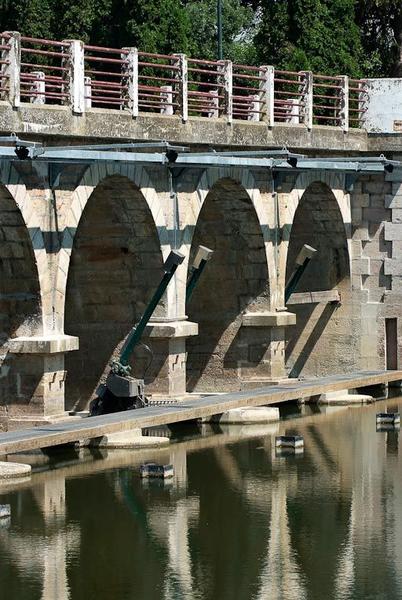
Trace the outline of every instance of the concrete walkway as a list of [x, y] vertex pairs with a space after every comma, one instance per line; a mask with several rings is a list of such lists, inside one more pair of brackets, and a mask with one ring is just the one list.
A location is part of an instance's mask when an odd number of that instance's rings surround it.
[[175, 405], [153, 406], [147, 408], [94, 417], [62, 421], [57, 424], [10, 432], [0, 434], [0, 455], [42, 448], [99, 437], [109, 433], [125, 431], [135, 428], [142, 428], [196, 419], [222, 413], [233, 408], [268, 405], [304, 398], [338, 390], [351, 389], [402, 380], [402, 371], [381, 371], [359, 372], [342, 375], [336, 375], [304, 381], [289, 380], [281, 385], [271, 386], [250, 390], [186, 400]]

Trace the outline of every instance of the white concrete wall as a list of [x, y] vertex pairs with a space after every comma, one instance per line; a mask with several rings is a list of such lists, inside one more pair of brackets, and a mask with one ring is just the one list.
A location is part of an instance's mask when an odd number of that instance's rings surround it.
[[367, 83], [367, 111], [363, 118], [364, 125], [368, 132], [395, 133], [401, 133], [402, 129], [402, 78], [383, 78], [381, 79], [370, 79]]

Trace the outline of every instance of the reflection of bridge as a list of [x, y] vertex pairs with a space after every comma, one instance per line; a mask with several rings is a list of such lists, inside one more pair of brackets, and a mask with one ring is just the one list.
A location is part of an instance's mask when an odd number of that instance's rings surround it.
[[[285, 74], [264, 66], [256, 70], [225, 62], [206, 65], [182, 57], [148, 57], [132, 48], [107, 53], [115, 79], [103, 88], [85, 78], [88, 64], [101, 71], [105, 52], [75, 42], [61, 43], [56, 54], [48, 54], [49, 44], [10, 33], [4, 36], [0, 92], [0, 129], [31, 137], [38, 145], [29, 149], [33, 160], [23, 160], [26, 150], [0, 146], [0, 418], [6, 428], [41, 423], [63, 415], [65, 410], [85, 408], [112, 357], [139, 316], [159, 280], [162, 264], [172, 247], [186, 255], [148, 331], [155, 357], [147, 376], [148, 391], [177, 398], [187, 392], [232, 391], [259, 386], [285, 378], [398, 367], [401, 228], [401, 168], [371, 154], [394, 150], [395, 137], [368, 134], [349, 125], [360, 125], [359, 113], [363, 82], [348, 82], [346, 78], [325, 79], [307, 73]], [[292, 313], [284, 309], [284, 287], [299, 249], [306, 242], [319, 250], [290, 306]], [[216, 251], [194, 296], [186, 304], [185, 285], [189, 264], [199, 243]], [[71, 149], [71, 143], [106, 142], [125, 139], [145, 142], [125, 147], [111, 144]], [[330, 83], [335, 107], [326, 110], [317, 99]], [[33, 73], [26, 58], [41, 49], [42, 71]], [[133, 364], [135, 376], [143, 375], [147, 359], [139, 353]], [[170, 84], [159, 79], [146, 82], [152, 68], [166, 71]], [[285, 144], [306, 154], [297, 156], [278, 150]], [[238, 149], [259, 148], [264, 154], [238, 154]], [[173, 148], [156, 141], [166, 139], [179, 145]], [[204, 90], [205, 69], [212, 87]], [[199, 152], [209, 145], [219, 152]], [[58, 75], [52, 71], [60, 58]]]
[[[234, 493], [249, 511], [253, 506], [253, 519], [239, 522], [231, 520], [231, 528], [253, 528], [252, 561], [258, 565], [256, 580], [252, 582], [248, 573], [247, 546], [240, 549], [244, 568], [232, 572], [223, 599], [234, 597], [234, 590], [253, 589], [253, 598], [305, 598], [314, 584], [317, 569], [322, 575], [320, 592], [329, 595], [335, 586], [339, 594], [351, 594], [358, 584], [356, 577], [362, 558], [356, 549], [363, 548], [368, 555], [385, 544], [389, 551], [384, 560], [391, 561], [396, 571], [395, 579], [388, 585], [395, 585], [395, 598], [401, 594], [397, 583], [400, 566], [396, 535], [388, 535], [385, 543], [386, 520], [392, 516], [395, 533], [402, 527], [400, 472], [400, 447], [393, 447], [385, 434], [376, 434], [374, 416], [379, 405], [363, 409], [347, 409], [327, 415], [314, 415], [286, 421], [276, 425], [280, 434], [297, 430], [305, 437], [305, 458], [271, 460], [273, 448], [269, 435], [244, 447], [231, 443], [239, 440], [237, 427], [226, 427], [224, 433], [177, 443], [167, 449], [104, 453], [99, 461], [99, 451], [80, 450], [80, 459], [51, 470], [34, 473], [32, 483], [14, 489], [17, 494], [32, 492], [32, 497], [43, 515], [43, 539], [36, 523], [34, 535], [27, 526], [24, 534], [0, 529], [0, 543], [17, 568], [17, 579], [31, 565], [29, 575], [34, 580], [41, 580], [42, 600], [67, 600], [70, 596], [73, 572], [85, 547], [82, 537], [86, 528], [71, 523], [70, 482], [105, 471], [112, 474], [104, 483], [114, 496], [115, 514], [128, 503], [121, 484], [123, 469], [136, 467], [146, 459], [173, 462], [180, 477], [168, 486], [169, 501], [155, 493], [151, 504], [145, 504], [137, 484], [130, 478], [129, 491], [144, 510], [146, 538], [138, 541], [144, 551], [147, 544], [158, 554], [164, 582], [163, 597], [170, 598], [175, 590], [190, 598], [204, 593], [209, 583], [214, 584], [213, 570], [207, 579], [199, 561], [214, 560], [214, 553], [203, 558], [203, 530], [216, 527], [221, 539], [213, 544], [225, 544], [225, 552], [234, 559], [240, 548], [227, 543], [225, 530], [227, 519], [218, 525], [208, 507], [216, 502], [216, 473], [222, 483], [220, 491], [228, 504], [225, 508], [231, 517], [231, 499]], [[199, 462], [192, 469], [191, 496], [187, 492], [187, 464], [198, 456], [199, 450], [216, 450], [208, 455], [208, 479], [201, 473], [199, 482], [194, 479]], [[324, 556], [318, 556], [324, 528], [327, 533]], [[125, 522], [142, 518], [136, 511], [124, 514]], [[85, 520], [93, 510], [92, 506], [84, 503], [81, 507]], [[255, 452], [267, 469], [255, 468]], [[80, 584], [82, 591], [91, 583], [81, 577]], [[16, 512], [15, 524], [25, 515]], [[376, 573], [376, 586], [381, 586], [381, 578]], [[294, 509], [302, 521], [294, 521]], [[32, 547], [37, 549], [33, 562]], [[262, 517], [267, 526], [261, 527]], [[132, 552], [136, 552], [135, 538]]]

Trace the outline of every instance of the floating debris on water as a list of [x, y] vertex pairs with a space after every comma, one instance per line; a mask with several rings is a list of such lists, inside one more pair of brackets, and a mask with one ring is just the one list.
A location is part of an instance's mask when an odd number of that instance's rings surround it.
[[6, 519], [10, 517], [11, 515], [11, 506], [8, 504], [4, 505], [0, 505], [0, 519]]
[[166, 465], [162, 465], [155, 463], [146, 463], [140, 466], [140, 474], [142, 478], [170, 478], [174, 476], [174, 468], [172, 464]]
[[280, 446], [275, 448], [275, 457], [278, 458], [282, 457], [291, 456], [303, 455], [304, 453], [304, 446], [294, 447], [282, 447]]
[[376, 422], [379, 423], [386, 424], [399, 425], [400, 423], [400, 413], [377, 413], [376, 418]]
[[276, 448], [292, 448], [290, 449], [303, 448], [304, 446], [304, 441], [303, 437], [298, 435], [292, 436], [277, 436], [275, 439], [275, 444]]

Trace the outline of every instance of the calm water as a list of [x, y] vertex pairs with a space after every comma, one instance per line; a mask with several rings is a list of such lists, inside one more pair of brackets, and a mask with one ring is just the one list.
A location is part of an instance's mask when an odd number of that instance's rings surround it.
[[[204, 435], [174, 444], [167, 450], [132, 452], [113, 451], [103, 455], [82, 451], [78, 462], [73, 455], [50, 459], [50, 466], [38, 466], [29, 484], [0, 489], [0, 503], [11, 503], [12, 519], [0, 528], [0, 600], [152, 600], [156, 599], [249, 600], [336, 600], [402, 599], [402, 453], [399, 432], [376, 432], [375, 414], [386, 406], [382, 402], [366, 408], [356, 408], [286, 420], [277, 426], [225, 428], [216, 436], [205, 430]], [[153, 459], [175, 463], [176, 475], [170, 483], [140, 481], [137, 474], [139, 462]], [[304, 454], [293, 456], [275, 456], [273, 437], [278, 433], [301, 433], [306, 441]], [[387, 402], [389, 410], [402, 409], [400, 399]]]

